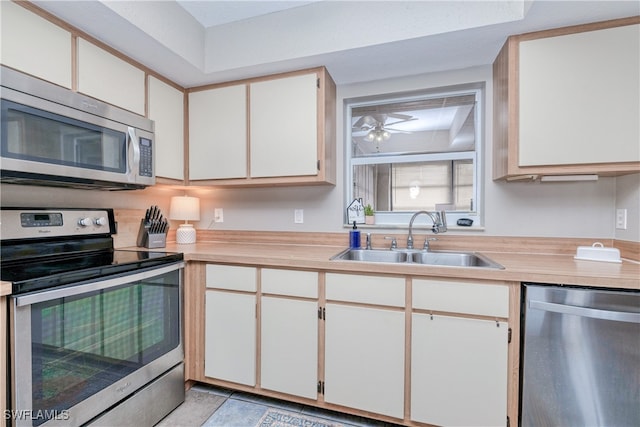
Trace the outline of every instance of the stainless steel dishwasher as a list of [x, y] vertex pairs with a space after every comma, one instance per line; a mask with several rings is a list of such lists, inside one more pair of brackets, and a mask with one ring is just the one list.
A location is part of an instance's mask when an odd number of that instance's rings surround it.
[[523, 298], [520, 419], [523, 426], [640, 426], [640, 291], [620, 291], [534, 284], [524, 284]]

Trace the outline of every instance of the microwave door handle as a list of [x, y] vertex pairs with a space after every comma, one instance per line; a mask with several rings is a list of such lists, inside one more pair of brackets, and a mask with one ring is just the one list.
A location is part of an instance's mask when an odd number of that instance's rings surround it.
[[129, 127], [128, 130], [128, 140], [129, 146], [133, 153], [133, 157], [131, 162], [129, 162], [129, 168], [133, 177], [139, 175], [140, 153], [140, 147], [139, 140], [136, 135], [135, 128]]
[[529, 300], [529, 308], [558, 313], [562, 314], [566, 314], [597, 319], [607, 320], [640, 324], [640, 313], [604, 310], [585, 307], [574, 306], [534, 300]]

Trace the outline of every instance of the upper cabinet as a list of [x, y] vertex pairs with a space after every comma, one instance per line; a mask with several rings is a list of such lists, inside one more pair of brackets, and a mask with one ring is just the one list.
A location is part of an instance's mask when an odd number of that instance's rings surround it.
[[238, 82], [234, 84], [192, 89], [189, 94], [189, 183], [193, 185], [236, 185], [245, 186], [335, 184], [335, 85], [325, 68], [312, 69]]
[[165, 178], [184, 181], [184, 92], [152, 76], [148, 76], [148, 117], [155, 122], [155, 160], [156, 178]]
[[0, 38], [1, 42], [0, 56], [2, 64], [19, 70], [67, 88], [72, 88], [72, 36], [70, 32], [10, 1], [2, 1], [0, 4], [1, 34]]
[[246, 178], [247, 174], [247, 90], [245, 84], [238, 84], [189, 93], [189, 180], [204, 180]]
[[318, 76], [314, 73], [259, 82], [250, 85], [251, 102], [250, 115], [251, 155], [251, 177], [297, 176], [295, 175], [310, 176], [316, 175], [318, 171]]
[[550, 175], [571, 175], [584, 174], [617, 175], [640, 172], [640, 18], [635, 17], [539, 32], [510, 37], [494, 62], [494, 179], [512, 179]]
[[124, 60], [83, 39], [78, 38], [78, 91], [90, 96], [120, 107], [141, 115], [145, 115], [145, 72]]

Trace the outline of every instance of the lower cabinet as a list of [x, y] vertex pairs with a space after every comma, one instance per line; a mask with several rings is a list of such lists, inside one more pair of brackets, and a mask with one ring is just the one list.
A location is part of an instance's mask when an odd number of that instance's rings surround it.
[[396, 276], [355, 274], [207, 264], [204, 294], [204, 366], [195, 379], [225, 386], [265, 394], [390, 421], [447, 426], [506, 426], [508, 410], [514, 423], [518, 413], [508, 403], [507, 393], [516, 377], [517, 363], [509, 359], [510, 315], [510, 284]]
[[215, 290], [207, 290], [205, 304], [206, 308], [205, 347], [205, 359], [204, 372], [205, 376], [246, 385], [255, 386], [256, 382], [256, 295], [235, 293]]
[[204, 373], [206, 377], [252, 386], [256, 386], [256, 351], [257, 347], [256, 312], [256, 291], [257, 269], [253, 267], [230, 266], [210, 264], [206, 266], [205, 317], [204, 339], [205, 337]]
[[404, 412], [404, 365], [405, 343], [405, 316], [403, 311], [397, 311], [327, 303], [326, 308], [325, 333], [325, 402], [336, 404], [402, 419]]
[[430, 424], [448, 426], [507, 426], [507, 411], [509, 326], [506, 321], [509, 315], [509, 288], [502, 284], [482, 284], [451, 280], [436, 280], [414, 279], [412, 285], [411, 376], [411, 420]]
[[318, 309], [318, 272], [262, 268], [261, 273], [260, 336], [260, 388], [315, 400], [317, 399], [319, 326]]
[[359, 409], [400, 419], [404, 419], [405, 381], [405, 295], [406, 281], [404, 277], [359, 275], [327, 273], [325, 279], [326, 308], [325, 317], [325, 372], [324, 385], [326, 402]]
[[504, 322], [457, 317], [413, 313], [412, 318], [411, 387], [411, 420], [435, 425], [458, 426], [497, 426], [506, 425], [507, 399], [507, 361], [508, 325]]

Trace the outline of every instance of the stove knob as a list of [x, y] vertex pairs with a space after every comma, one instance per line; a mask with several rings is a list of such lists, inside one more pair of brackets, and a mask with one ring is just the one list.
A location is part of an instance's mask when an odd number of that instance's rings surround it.
[[78, 221], [78, 225], [82, 227], [85, 227], [93, 224], [93, 221], [90, 219], [92, 218], [80, 218]]
[[100, 217], [95, 219], [95, 225], [98, 226], [102, 226], [107, 225], [107, 221], [106, 218], [102, 217]]

